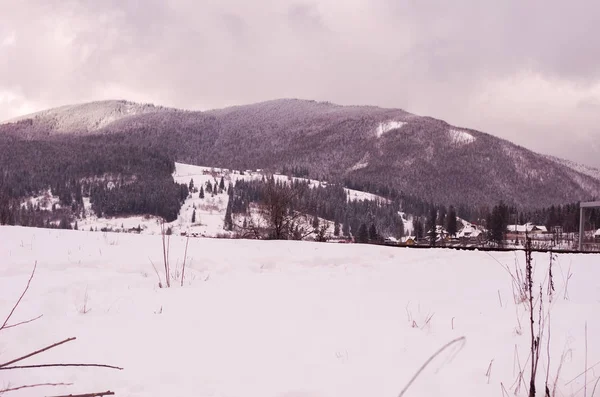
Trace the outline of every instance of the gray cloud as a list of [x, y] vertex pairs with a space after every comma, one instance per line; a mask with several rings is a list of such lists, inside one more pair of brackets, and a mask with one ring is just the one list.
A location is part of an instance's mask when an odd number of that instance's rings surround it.
[[408, 0], [348, 0], [341, 6], [337, 0], [261, 0], [253, 3], [240, 0], [104, 0], [24, 0], [14, 4], [0, 3], [4, 23], [0, 27], [0, 119], [52, 106], [99, 99], [118, 98], [196, 109], [206, 109], [283, 97], [328, 100], [343, 104], [368, 104], [403, 108], [414, 113], [441, 118], [451, 123], [483, 130], [537, 150], [600, 166], [600, 153], [590, 149], [599, 138], [597, 110], [600, 102], [600, 47], [594, 44], [600, 33], [600, 2], [584, 0], [575, 3], [553, 0], [542, 1]]

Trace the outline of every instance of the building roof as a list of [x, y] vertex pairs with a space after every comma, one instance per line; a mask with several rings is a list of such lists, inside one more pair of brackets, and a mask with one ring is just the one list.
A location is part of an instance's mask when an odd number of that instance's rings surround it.
[[525, 232], [529, 233], [535, 231], [546, 232], [548, 231], [546, 226], [539, 225], [535, 225], [529, 222], [523, 225], [508, 225], [506, 229], [510, 232], [525, 233]]
[[600, 237], [600, 229], [599, 229], [594, 233], [594, 237]]
[[478, 237], [482, 232], [482, 231], [471, 225], [466, 225], [457, 235], [457, 237]]

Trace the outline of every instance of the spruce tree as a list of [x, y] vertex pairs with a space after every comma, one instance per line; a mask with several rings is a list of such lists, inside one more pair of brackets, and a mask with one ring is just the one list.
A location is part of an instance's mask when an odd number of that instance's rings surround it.
[[219, 186], [220, 192], [224, 191], [225, 187], [224, 178], [223, 175], [220, 180]]
[[205, 195], [204, 194], [204, 190], [203, 186], [201, 186], [199, 194], [199, 198], [202, 199], [203, 199]]
[[340, 234], [340, 226], [339, 222], [335, 221], [334, 226], [334, 233], [333, 231], [334, 236], [338, 237]]
[[370, 228], [369, 229], [369, 238], [370, 242], [376, 242], [379, 238], [375, 224], [371, 224]]
[[225, 217], [224, 222], [224, 228], [229, 231], [233, 230], [232, 208], [232, 201], [230, 200], [227, 205]]
[[189, 191], [192, 191], [194, 187], [194, 184], [193, 179], [194, 178], [190, 179], [189, 186]]
[[436, 223], [437, 217], [437, 212], [434, 206], [433, 208], [432, 206], [429, 217], [427, 221], [427, 230], [431, 246], [435, 246], [436, 245], [437, 235]]
[[315, 230], [316, 229], [319, 227], [319, 218], [315, 215], [313, 218], [312, 222], [312, 226]]
[[369, 235], [366, 224], [362, 223], [359, 228], [357, 233], [356, 242], [361, 243], [368, 243], [369, 241]]
[[193, 225], [196, 221], [196, 212], [194, 208], [191, 220], [191, 222]]
[[453, 206], [451, 206], [449, 212], [447, 216], [447, 226], [446, 226], [448, 233], [452, 236], [456, 236], [457, 232], [458, 232], [457, 227], [458, 229], [457, 222], [457, 215], [455, 210]]
[[345, 217], [342, 227], [342, 234], [347, 237], [350, 236], [350, 222], [348, 218], [349, 217]]
[[437, 224], [443, 227], [447, 226], [446, 225], [446, 219], [447, 215], [446, 208], [445, 206], [441, 206], [439, 210], [438, 219]]

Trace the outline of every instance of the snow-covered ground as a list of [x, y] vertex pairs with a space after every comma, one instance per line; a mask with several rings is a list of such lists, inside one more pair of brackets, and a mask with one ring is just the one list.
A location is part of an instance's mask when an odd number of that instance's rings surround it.
[[[465, 345], [457, 343], [434, 359], [407, 391], [406, 396], [491, 396], [514, 395], [520, 366], [528, 373], [529, 364], [528, 314], [523, 304], [514, 303], [512, 279], [503, 266], [523, 265], [522, 253], [493, 253], [414, 249], [350, 244], [210, 239], [189, 239], [185, 285], [160, 290], [151, 261], [160, 269], [163, 257], [160, 236], [53, 230], [2, 226], [0, 232], [0, 314], [3, 320], [20, 294], [35, 261], [38, 267], [31, 286], [10, 322], [19, 322], [44, 314], [38, 321], [0, 332], [0, 363], [71, 336], [78, 339], [24, 361], [22, 365], [57, 362], [110, 364], [124, 367], [123, 371], [95, 368], [62, 368], [0, 371], [0, 387], [49, 382], [75, 383], [71, 386], [29, 389], [7, 394], [13, 396], [54, 395], [112, 390], [119, 396], [280, 397], [334, 397], [397, 396], [423, 363], [444, 344], [464, 335]], [[581, 376], [585, 369], [600, 362], [600, 272], [598, 255], [557, 255], [553, 269], [555, 290], [551, 310], [550, 381], [553, 385], [563, 354], [564, 358], [557, 382], [557, 396], [583, 396], [585, 380], [589, 397], [600, 373], [598, 366]], [[185, 238], [171, 236], [170, 258], [175, 276], [184, 259]], [[546, 287], [547, 254], [534, 254], [536, 279]], [[547, 364], [546, 342], [543, 338], [539, 370], [538, 394], [542, 396]], [[525, 396], [528, 385], [521, 384], [516, 396]]]
[[475, 141], [475, 137], [471, 134], [465, 131], [454, 129], [450, 129], [448, 132], [452, 142], [458, 145], [462, 145], [471, 143]]
[[376, 136], [379, 138], [383, 136], [386, 133], [395, 129], [399, 129], [400, 128], [406, 124], [406, 122], [398, 121], [394, 120], [390, 120], [385, 122], [379, 123], [379, 124], [376, 129]]

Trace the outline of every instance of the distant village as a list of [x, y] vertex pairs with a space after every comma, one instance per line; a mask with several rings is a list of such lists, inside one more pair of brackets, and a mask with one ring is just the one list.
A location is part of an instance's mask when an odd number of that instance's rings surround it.
[[[534, 248], [547, 249], [551, 248], [568, 250], [577, 248], [579, 233], [564, 233], [561, 227], [555, 227], [550, 230], [544, 225], [537, 225], [530, 222], [522, 225], [514, 224], [507, 226], [503, 247], [508, 248], [518, 248], [524, 246], [526, 238], [530, 238]], [[488, 230], [482, 226], [468, 223], [454, 236], [450, 235], [444, 227], [437, 225], [435, 234], [436, 238], [435, 244], [431, 244], [431, 230], [419, 240], [414, 236], [406, 236], [399, 239], [391, 237], [384, 239], [384, 244], [389, 245], [412, 246], [421, 245], [425, 246], [466, 247], [484, 247], [494, 245], [489, 239]], [[585, 232], [584, 242], [589, 250], [600, 251], [600, 229]]]

